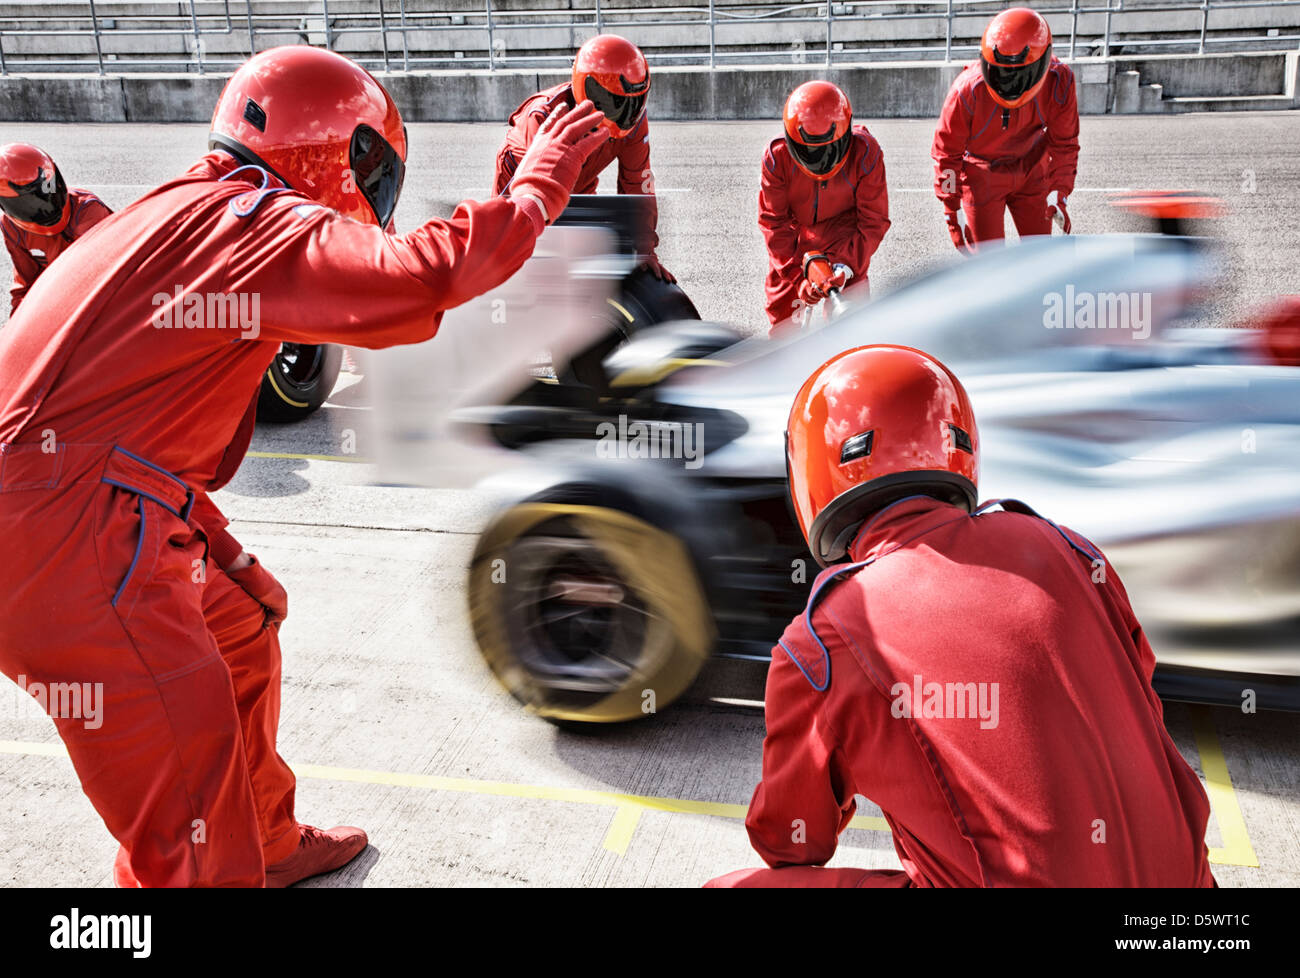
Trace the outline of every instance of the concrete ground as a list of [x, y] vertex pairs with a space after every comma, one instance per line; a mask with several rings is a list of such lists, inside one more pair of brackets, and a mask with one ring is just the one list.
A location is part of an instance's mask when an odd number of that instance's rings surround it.
[[[281, 751], [299, 773], [298, 814], [318, 824], [355, 823], [369, 830], [372, 846], [354, 865], [312, 886], [505, 885], [693, 886], [725, 871], [757, 864], [740, 821], [761, 767], [763, 668], [755, 663], [716, 662], [682, 701], [643, 722], [584, 733], [560, 729], [522, 713], [480, 664], [466, 619], [462, 577], [488, 504], [474, 493], [370, 486], [368, 465], [310, 457], [338, 456], [344, 432], [356, 430], [366, 402], [364, 377], [346, 373], [327, 408], [303, 425], [261, 428], [238, 478], [217, 497], [239, 538], [279, 576], [292, 597], [282, 634], [285, 656]], [[1221, 297], [1220, 316], [1235, 316], [1254, 296], [1300, 290], [1293, 247], [1300, 230], [1300, 134], [1293, 114], [1084, 119], [1084, 153], [1072, 210], [1078, 230], [1114, 230], [1132, 225], [1104, 202], [1118, 188], [1186, 188], [1218, 193], [1231, 209], [1218, 228], [1227, 241], [1232, 287]], [[662, 261], [678, 275], [706, 317], [761, 328], [762, 244], [754, 223], [758, 159], [776, 127], [748, 123], [655, 125], [654, 160], [661, 196]], [[1166, 712], [1171, 735], [1208, 787], [1214, 807], [1208, 837], [1219, 883], [1230, 886], [1300, 886], [1300, 717], [1173, 705]], [[115, 845], [82, 795], [50, 722], [5, 688], [0, 698], [0, 885], [107, 885]], [[71, 184], [88, 187], [118, 208], [180, 169], [203, 149], [204, 126], [3, 126], [0, 141], [34, 141], [54, 153]], [[875, 289], [891, 288], [952, 251], [929, 186], [928, 123], [887, 120], [871, 126], [887, 153], [894, 224], [871, 269]], [[398, 221], [406, 229], [466, 196], [485, 196], [500, 126], [417, 125], [412, 127], [411, 165]], [[898, 866], [877, 809], [865, 804], [831, 865]]]

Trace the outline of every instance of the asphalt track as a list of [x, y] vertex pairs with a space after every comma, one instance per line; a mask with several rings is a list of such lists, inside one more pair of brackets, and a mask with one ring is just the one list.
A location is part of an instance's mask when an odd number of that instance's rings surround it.
[[[239, 477], [218, 497], [240, 539], [280, 577], [291, 594], [291, 614], [282, 631], [285, 656], [281, 751], [299, 773], [299, 817], [319, 824], [356, 823], [368, 829], [373, 845], [350, 868], [309, 885], [696, 885], [722, 872], [757, 864], [740, 821], [761, 766], [763, 667], [718, 661], [681, 702], [639, 723], [582, 733], [556, 728], [521, 712], [480, 665], [466, 620], [462, 580], [476, 530], [488, 513], [487, 502], [472, 492], [369, 486], [369, 466], [342, 452], [347, 432], [358, 431], [367, 400], [365, 377], [346, 373], [327, 408], [305, 424], [260, 429]], [[1107, 231], [1136, 226], [1105, 201], [1123, 189], [1186, 188], [1218, 194], [1230, 209], [1214, 230], [1224, 239], [1229, 281], [1214, 315], [1227, 322], [1259, 296], [1300, 289], [1300, 131], [1294, 114], [1084, 118], [1080, 180], [1071, 207], [1078, 230]], [[776, 127], [750, 123], [673, 123], [653, 126], [653, 158], [660, 193], [662, 261], [678, 275], [706, 317], [762, 329], [763, 250], [754, 219], [759, 157]], [[1206, 781], [1215, 810], [1207, 836], [1219, 882], [1229, 886], [1300, 886], [1300, 717], [1172, 705], [1167, 722], [1177, 746]], [[0, 885], [107, 885], [115, 846], [82, 794], [49, 720], [19, 701], [7, 685], [0, 700]], [[0, 141], [35, 141], [56, 155], [70, 184], [91, 188], [117, 208], [184, 168], [205, 146], [204, 126], [4, 126]], [[873, 289], [886, 290], [953, 254], [929, 186], [930, 123], [917, 121], [867, 122], [886, 150], [893, 226], [872, 266]], [[415, 125], [399, 227], [448, 212], [463, 197], [485, 197], [501, 128], [489, 125]], [[898, 866], [878, 809], [864, 804], [831, 865]]]

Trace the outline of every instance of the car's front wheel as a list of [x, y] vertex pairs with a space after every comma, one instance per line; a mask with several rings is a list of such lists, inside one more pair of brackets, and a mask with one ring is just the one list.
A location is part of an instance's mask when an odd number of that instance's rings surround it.
[[476, 639], [489, 668], [515, 698], [538, 715], [557, 721], [618, 722], [640, 717], [666, 707], [691, 685], [714, 645], [712, 618], [688, 550], [679, 537], [621, 509], [542, 498], [519, 503], [498, 515], [481, 536], [469, 572], [470, 611]]

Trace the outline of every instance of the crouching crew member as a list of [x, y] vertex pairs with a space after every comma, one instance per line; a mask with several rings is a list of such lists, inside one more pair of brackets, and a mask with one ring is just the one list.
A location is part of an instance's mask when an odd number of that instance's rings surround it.
[[953, 243], [961, 251], [973, 244], [1005, 238], [1005, 213], [1009, 211], [1020, 236], [1050, 234], [1055, 219], [1067, 234], [1072, 230], [1067, 200], [1074, 188], [1079, 150], [1079, 124], [1074, 75], [1070, 68], [1052, 55], [1052, 34], [1044, 17], [1029, 8], [1011, 8], [993, 17], [982, 38], [980, 63], [968, 66], [950, 87], [934, 137], [935, 187]]
[[74, 241], [113, 212], [95, 195], [87, 190], [67, 187], [57, 166], [49, 155], [36, 146], [13, 142], [0, 148], [0, 226], [14, 269], [11, 297], [11, 314], [16, 311], [37, 277]]
[[651, 82], [648, 63], [637, 46], [617, 35], [596, 35], [581, 46], [574, 60], [571, 80], [532, 95], [511, 114], [505, 143], [497, 155], [493, 193], [503, 193], [515, 177], [517, 168], [546, 115], [557, 106], [571, 106], [582, 99], [590, 100], [603, 115], [607, 140], [594, 151], [582, 168], [574, 193], [582, 195], [596, 193], [600, 174], [616, 159], [618, 163], [617, 193], [646, 196], [643, 220], [635, 247], [644, 259], [644, 267], [663, 282], [677, 281], [658, 261], [657, 202], [650, 162], [650, 143], [646, 104]]
[[[823, 571], [813, 585], [807, 609], [790, 624], [774, 650], [767, 683], [762, 775], [745, 821], [754, 847], [771, 869], [734, 872], [715, 885], [1192, 887], [1213, 885], [1204, 838], [1209, 812], [1207, 794], [1165, 730], [1161, 703], [1152, 689], [1153, 654], [1114, 568], [1090, 541], [1011, 499], [976, 505], [980, 438], [966, 391], [951, 372], [927, 354], [900, 346], [868, 346], [841, 353], [815, 372], [796, 396], [786, 432], [791, 496], [800, 527]], [[823, 869], [854, 812], [857, 793], [877, 804], [889, 824], [902, 870]]]
[[769, 266], [765, 284], [766, 310], [774, 335], [802, 306], [820, 301], [827, 294], [804, 280], [803, 257], [806, 252], [824, 252], [838, 268], [839, 276], [826, 287], [842, 287], [848, 279], [866, 289], [870, 262], [890, 225], [885, 166], [881, 147], [864, 125], [853, 126], [850, 100], [837, 86], [821, 80], [801, 84], [788, 98], [783, 112], [784, 135], [770, 143], [762, 159], [759, 222], [768, 250]]

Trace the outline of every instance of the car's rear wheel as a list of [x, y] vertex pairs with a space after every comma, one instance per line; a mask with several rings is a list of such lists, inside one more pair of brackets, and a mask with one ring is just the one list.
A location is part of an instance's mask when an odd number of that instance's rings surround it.
[[342, 356], [342, 348], [335, 345], [286, 344], [282, 345], [264, 376], [258, 400], [257, 416], [259, 421], [292, 422], [304, 419], [321, 407], [332, 392], [338, 377]]
[[678, 284], [663, 282], [643, 267], [634, 270], [623, 279], [616, 295], [607, 299], [602, 318], [605, 325], [596, 341], [573, 356], [567, 368], [555, 370], [560, 383], [566, 386], [578, 384], [603, 396], [608, 394], [608, 379], [603, 368], [603, 362], [608, 355], [645, 329], [663, 323], [681, 320], [699, 320], [699, 314], [690, 298]]
[[687, 319], [698, 320], [700, 316], [691, 299], [679, 285], [662, 281], [642, 266], [628, 274], [621, 284], [618, 294], [607, 300], [610, 324], [625, 339], [629, 339], [642, 329], [661, 323]]
[[532, 711], [553, 721], [618, 722], [640, 717], [666, 707], [691, 685], [714, 645], [712, 619], [689, 552], [679, 537], [621, 509], [542, 500], [519, 503], [497, 516], [481, 536], [469, 572], [470, 612], [477, 642], [490, 669], [512, 695]]

